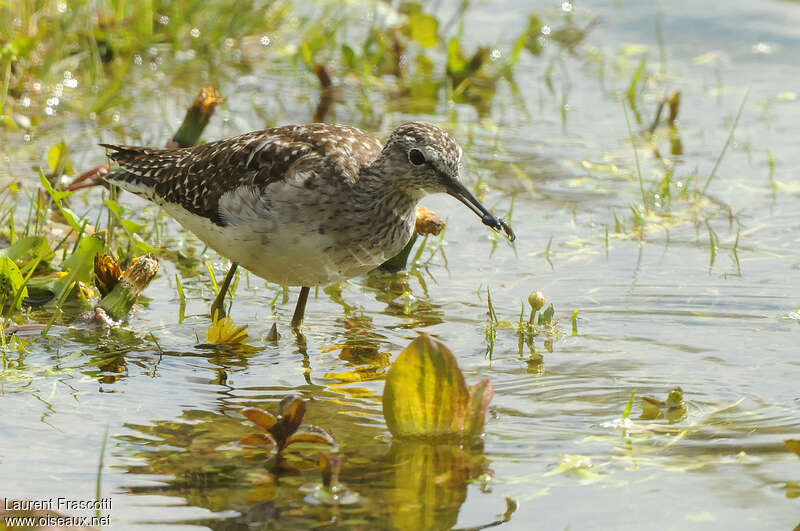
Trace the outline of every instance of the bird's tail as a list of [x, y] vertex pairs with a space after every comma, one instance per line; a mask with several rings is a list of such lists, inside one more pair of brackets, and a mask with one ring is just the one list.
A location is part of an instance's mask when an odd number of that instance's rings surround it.
[[99, 145], [106, 148], [109, 159], [117, 163], [118, 167], [109, 172], [104, 178], [108, 183], [116, 185], [125, 190], [151, 200], [156, 200], [155, 188], [161, 180], [162, 172], [175, 157], [174, 150], [104, 144]]

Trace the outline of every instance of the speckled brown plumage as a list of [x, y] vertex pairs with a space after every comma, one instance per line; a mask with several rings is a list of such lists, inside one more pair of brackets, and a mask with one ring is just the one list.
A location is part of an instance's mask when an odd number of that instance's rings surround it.
[[263, 190], [271, 183], [281, 180], [289, 173], [312, 169], [315, 177], [305, 186], [314, 187], [317, 179], [340, 179], [346, 182], [356, 182], [362, 167], [373, 161], [380, 153], [382, 146], [378, 140], [353, 127], [325, 124], [309, 124], [298, 126], [286, 126], [254, 132], [189, 148], [164, 149], [100, 144], [111, 150], [108, 156], [127, 172], [114, 179], [140, 184], [152, 189], [153, 196], [167, 202], [178, 204], [193, 213], [210, 219], [219, 225], [226, 224], [218, 210], [219, 199], [227, 192], [241, 186], [251, 186]]

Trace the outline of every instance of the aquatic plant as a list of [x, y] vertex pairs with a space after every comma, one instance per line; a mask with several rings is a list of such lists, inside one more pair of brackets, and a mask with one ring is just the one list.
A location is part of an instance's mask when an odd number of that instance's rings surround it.
[[254, 408], [248, 408], [242, 411], [243, 415], [257, 426], [262, 432], [248, 435], [239, 440], [243, 445], [269, 449], [273, 449], [279, 454], [290, 445], [301, 443], [321, 444], [329, 446], [336, 446], [334, 439], [323, 429], [317, 426], [308, 424], [302, 424], [306, 411], [306, 401], [295, 395], [286, 395], [279, 404], [277, 417], [266, 411]]
[[471, 388], [467, 387], [465, 380], [453, 354], [444, 344], [428, 335], [422, 333], [400, 353], [387, 374], [383, 397], [383, 412], [388, 427], [393, 436], [400, 438], [470, 438], [479, 436], [483, 431], [486, 412], [493, 393], [492, 381], [485, 377]]
[[641, 404], [642, 412], [640, 418], [649, 420], [662, 419], [666, 418], [670, 424], [678, 422], [684, 419], [687, 414], [687, 407], [683, 400], [683, 393], [681, 388], [677, 386], [668, 393], [667, 399], [663, 401], [650, 397], [641, 397]]
[[101, 257], [95, 255], [95, 262], [94, 273], [95, 283], [103, 296], [98, 305], [113, 319], [120, 320], [127, 316], [140, 294], [149, 284], [159, 269], [159, 263], [151, 254], [133, 258], [129, 267], [123, 271], [120, 270], [118, 258], [105, 255]]
[[248, 338], [246, 331], [248, 327], [247, 325], [237, 326], [230, 317], [219, 318], [215, 313], [205, 335], [205, 344], [210, 345], [244, 345]]

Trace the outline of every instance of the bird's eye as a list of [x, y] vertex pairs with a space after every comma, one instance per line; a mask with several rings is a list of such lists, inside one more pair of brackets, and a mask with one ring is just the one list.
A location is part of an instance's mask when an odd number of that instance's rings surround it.
[[412, 148], [408, 153], [409, 161], [413, 164], [418, 166], [424, 164], [426, 161], [425, 157], [422, 151], [416, 148]]

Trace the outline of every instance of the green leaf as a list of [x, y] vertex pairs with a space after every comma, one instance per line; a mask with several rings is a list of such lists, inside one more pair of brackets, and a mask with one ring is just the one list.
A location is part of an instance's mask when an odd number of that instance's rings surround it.
[[[6, 256], [0, 257], [0, 311], [7, 301], [13, 301], [14, 305], [18, 310], [21, 306], [21, 302], [23, 297], [27, 296], [27, 289], [24, 285], [24, 278], [21, 272], [13, 260]], [[22, 297], [16, 297], [20, 290], [22, 291]]]
[[60, 211], [62, 215], [73, 230], [79, 234], [83, 231], [83, 224], [78, 222], [78, 217], [68, 208], [62, 206], [61, 201], [64, 198], [72, 194], [72, 192], [66, 191], [56, 191], [44, 175], [40, 168], [40, 181], [42, 185], [48, 193]]
[[440, 342], [422, 333], [400, 354], [387, 375], [383, 397], [383, 412], [390, 431], [395, 437], [434, 437], [462, 434], [470, 396], [464, 378], [451, 351]]
[[543, 47], [539, 38], [542, 34], [541, 32], [543, 25], [540, 19], [535, 14], [531, 14], [528, 26], [521, 39], [524, 37], [524, 47], [531, 53], [537, 56], [541, 54]]
[[626, 93], [626, 97], [631, 107], [635, 109], [635, 104], [637, 85], [638, 85], [646, 66], [647, 60], [647, 56], [645, 53], [641, 59], [636, 71], [631, 79]]
[[64, 142], [61, 142], [49, 148], [47, 156], [47, 162], [52, 174], [57, 175], [65, 174], [70, 175], [74, 173], [69, 156], [68, 149]]
[[417, 11], [410, 15], [408, 25], [410, 32], [411, 39], [421, 45], [422, 47], [427, 48], [434, 46], [438, 43], [438, 20], [432, 16], [421, 12]]
[[449, 40], [447, 50], [448, 54], [447, 71], [454, 75], [461, 75], [466, 71], [468, 66], [466, 59], [461, 51], [461, 47], [459, 41], [454, 37]]
[[30, 256], [33, 260], [39, 257], [40, 261], [47, 258], [53, 253], [45, 238], [40, 236], [29, 236], [17, 240], [14, 244], [3, 250], [0, 250], [0, 255], [4, 255], [16, 262]]
[[545, 311], [540, 314], [538, 320], [538, 325], [546, 325], [551, 323], [553, 319], [554, 315], [554, 309], [551, 303], [545, 310]]
[[523, 33], [517, 40], [507, 61], [507, 67], [513, 69], [517, 62], [519, 58], [521, 52], [525, 47], [527, 39], [527, 33]]
[[352, 47], [346, 44], [342, 44], [341, 49], [342, 56], [344, 65], [350, 70], [354, 70], [357, 64], [356, 54]]
[[123, 215], [124, 211], [122, 206], [112, 200], [105, 200], [104, 203], [114, 216], [120, 223], [128, 235], [132, 237], [136, 233], [145, 228], [147, 226], [124, 218]]
[[42, 185], [48, 193], [54, 202], [58, 203], [63, 199], [73, 194], [69, 191], [56, 191], [44, 175], [40, 169], [40, 180]]
[[635, 394], [633, 390], [630, 395], [625, 408], [622, 415], [621, 419], [624, 421], [625, 419], [629, 418], [633, 403]]
[[103, 238], [97, 235], [85, 235], [80, 241], [75, 252], [66, 259], [63, 263], [63, 267], [70, 271], [70, 275], [63, 280], [75, 276], [70, 280], [79, 281], [88, 284], [92, 281], [94, 261], [95, 255], [102, 251], [104, 247], [104, 243]]
[[313, 58], [313, 54], [311, 49], [308, 43], [304, 38], [300, 42], [300, 48], [301, 56], [306, 65], [311, 66]]
[[104, 203], [114, 217], [120, 224], [137, 249], [144, 254], [147, 253], [155, 253], [157, 250], [145, 242], [136, 234], [147, 226], [127, 219], [123, 217], [124, 211], [122, 206], [112, 200], [105, 200]]

